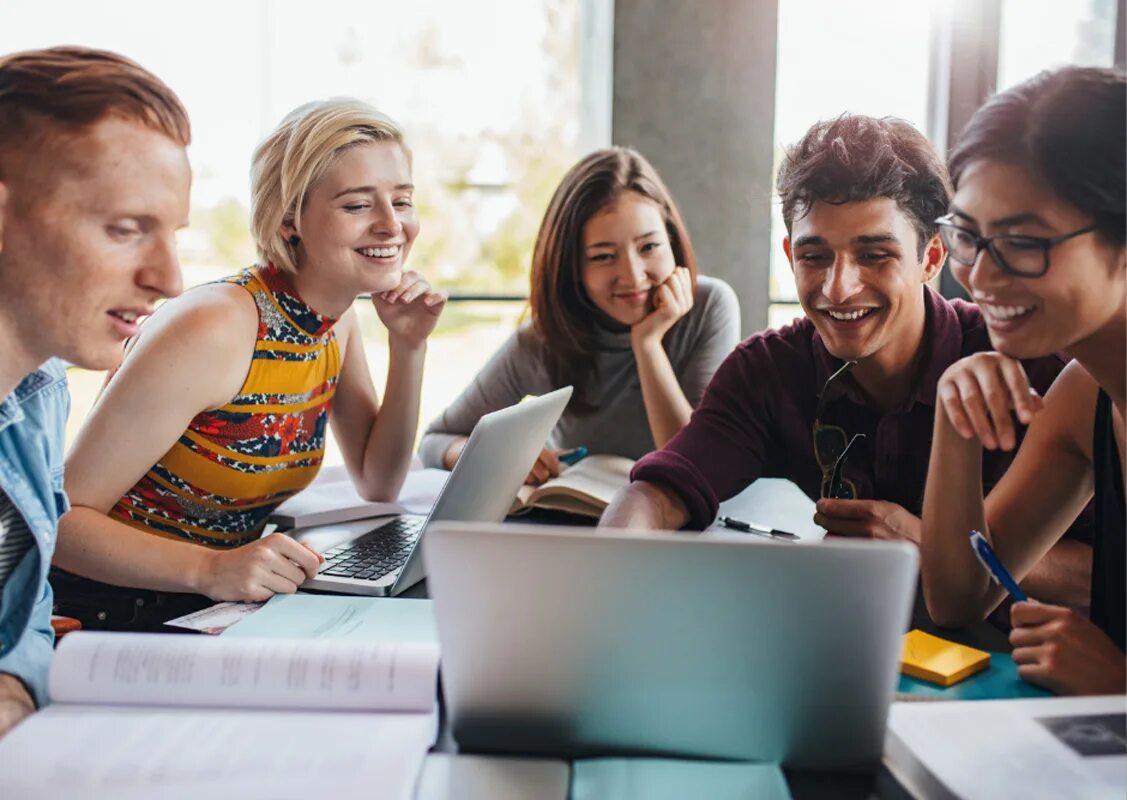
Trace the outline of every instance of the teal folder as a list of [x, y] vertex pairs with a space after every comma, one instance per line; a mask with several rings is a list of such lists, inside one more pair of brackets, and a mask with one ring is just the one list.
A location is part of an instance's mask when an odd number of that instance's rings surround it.
[[791, 796], [781, 769], [777, 764], [756, 763], [713, 762], [656, 758], [604, 758], [573, 761], [570, 800], [683, 800], [687, 798], [707, 798], [715, 800], [789, 800]]
[[926, 699], [947, 700], [976, 700], [1033, 698], [1052, 697], [1052, 693], [1024, 681], [1018, 675], [1016, 666], [1010, 655], [1002, 653], [991, 653], [988, 668], [961, 682], [949, 687], [943, 687], [904, 675], [900, 676], [897, 692]]
[[288, 638], [318, 638], [397, 642], [438, 643], [438, 637], [432, 601], [423, 599], [385, 598], [304, 594], [291, 595], [277, 594], [259, 610], [236, 623], [220, 635], [227, 637]]

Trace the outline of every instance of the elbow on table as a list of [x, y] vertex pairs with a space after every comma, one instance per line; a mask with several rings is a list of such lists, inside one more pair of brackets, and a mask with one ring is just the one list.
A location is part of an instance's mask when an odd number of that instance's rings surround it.
[[926, 607], [931, 620], [938, 626], [943, 628], [958, 629], [983, 621], [988, 615], [973, 599], [952, 590], [948, 587], [937, 587], [930, 585], [925, 575], [923, 582], [923, 593]]
[[393, 503], [397, 500], [404, 481], [401, 480], [394, 484], [384, 481], [372, 483], [366, 483], [357, 487], [357, 492], [365, 502]]

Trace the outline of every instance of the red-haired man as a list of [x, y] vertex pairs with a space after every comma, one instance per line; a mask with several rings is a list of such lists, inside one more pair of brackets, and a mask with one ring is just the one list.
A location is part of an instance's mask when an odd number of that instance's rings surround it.
[[67, 508], [62, 479], [63, 426], [69, 405], [63, 361], [90, 369], [110, 369], [119, 362], [123, 344], [158, 299], [180, 293], [181, 281], [173, 234], [187, 221], [190, 173], [186, 152], [190, 137], [188, 118], [179, 100], [159, 79], [131, 61], [113, 53], [73, 47], [61, 47], [0, 56], [0, 353], [0, 590], [0, 736], [46, 700], [46, 675], [53, 643], [50, 619], [52, 596], [47, 578], [59, 517]]

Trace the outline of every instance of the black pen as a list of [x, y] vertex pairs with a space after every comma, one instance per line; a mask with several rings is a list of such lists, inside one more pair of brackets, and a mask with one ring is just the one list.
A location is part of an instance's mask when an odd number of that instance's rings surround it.
[[799, 540], [798, 536], [792, 533], [761, 526], [730, 517], [724, 516], [719, 516], [718, 521], [724, 526], [731, 529], [746, 533], [756, 534], [770, 538], [776, 538], [790, 541]]

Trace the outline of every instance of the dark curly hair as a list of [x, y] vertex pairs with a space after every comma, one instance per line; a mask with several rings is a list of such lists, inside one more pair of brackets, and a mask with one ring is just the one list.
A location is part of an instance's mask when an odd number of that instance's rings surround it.
[[787, 149], [775, 184], [781, 201], [783, 218], [789, 235], [794, 219], [803, 217], [817, 201], [837, 204], [885, 197], [893, 199], [912, 220], [919, 237], [918, 248], [921, 259], [927, 243], [938, 230], [933, 220], [947, 212], [951, 194], [951, 184], [943, 160], [923, 135], [907, 122], [893, 118], [875, 118], [861, 115], [843, 114], [835, 119], [815, 123], [799, 142]]

